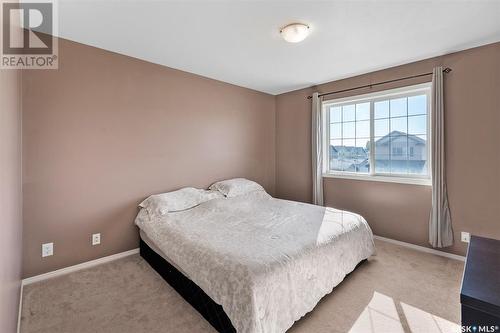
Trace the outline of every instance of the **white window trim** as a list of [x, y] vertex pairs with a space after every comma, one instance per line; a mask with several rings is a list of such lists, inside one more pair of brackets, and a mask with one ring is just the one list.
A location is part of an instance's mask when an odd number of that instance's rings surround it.
[[321, 175], [325, 178], [334, 178], [355, 180], [368, 181], [385, 182], [417, 185], [432, 186], [432, 182], [430, 178], [426, 177], [419, 178], [417, 177], [412, 177], [392, 175], [381, 175], [359, 174], [346, 172], [338, 173], [332, 172], [328, 172]]
[[[431, 117], [432, 113], [431, 104], [431, 88], [432, 82], [420, 84], [371, 93], [337, 99], [323, 101], [322, 105], [324, 133], [323, 144], [323, 177], [328, 178], [334, 178], [373, 181], [432, 186], [431, 171], [431, 159], [432, 155], [430, 151], [431, 143]], [[427, 154], [428, 166], [427, 164], [428, 175], [424, 176], [415, 175], [397, 174], [380, 174], [375, 173], [374, 153], [370, 153], [370, 173], [366, 174], [329, 170], [329, 163], [330, 122], [328, 108], [333, 105], [346, 105], [370, 100], [370, 151], [374, 152], [374, 110], [373, 106], [376, 101], [401, 96], [409, 96], [422, 94], [424, 92], [427, 96], [427, 108], [428, 113], [427, 122], [427, 139], [428, 145]]]

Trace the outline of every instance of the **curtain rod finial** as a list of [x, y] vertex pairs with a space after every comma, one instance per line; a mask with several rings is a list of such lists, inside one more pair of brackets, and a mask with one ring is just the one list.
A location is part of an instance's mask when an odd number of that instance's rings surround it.
[[449, 73], [453, 70], [451, 68], [447, 67], [442, 71], [445, 73]]

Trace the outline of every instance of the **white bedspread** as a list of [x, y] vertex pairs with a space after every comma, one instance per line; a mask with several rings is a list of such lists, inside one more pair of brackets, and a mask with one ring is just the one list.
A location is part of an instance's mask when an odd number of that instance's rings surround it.
[[375, 253], [372, 233], [366, 221], [359, 215], [350, 212], [273, 198], [263, 191], [257, 191], [240, 197], [215, 199], [183, 212], [171, 213], [160, 219], [149, 220], [145, 212], [141, 210], [135, 222], [143, 232], [201, 288], [216, 302], [221, 305], [239, 333], [270, 333], [285, 332], [294, 322], [313, 309], [321, 298], [332, 291], [359, 262]]

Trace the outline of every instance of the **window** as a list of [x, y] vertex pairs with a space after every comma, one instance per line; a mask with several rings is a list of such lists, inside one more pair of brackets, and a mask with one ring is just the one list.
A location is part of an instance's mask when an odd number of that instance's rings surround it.
[[429, 141], [430, 83], [366, 95], [324, 102], [323, 107], [326, 117], [326, 141], [325, 150], [327, 176], [370, 178], [374, 180], [386, 180], [421, 183], [428, 183], [430, 178], [429, 173]]
[[402, 156], [403, 154], [403, 147], [392, 147], [392, 155], [395, 156]]

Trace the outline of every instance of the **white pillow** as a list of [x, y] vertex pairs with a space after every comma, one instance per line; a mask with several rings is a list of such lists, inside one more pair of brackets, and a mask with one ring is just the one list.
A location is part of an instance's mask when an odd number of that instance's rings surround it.
[[220, 193], [213, 191], [208, 191], [189, 187], [187, 187], [174, 191], [150, 196], [139, 204], [139, 207], [146, 209], [151, 217], [158, 216], [156, 217], [162, 216], [170, 212], [182, 211], [196, 206], [206, 201], [213, 199], [217, 197], [221, 197]]
[[246, 194], [253, 191], [265, 191], [263, 187], [257, 183], [253, 181], [243, 178], [236, 178], [234, 179], [226, 180], [217, 182], [213, 184], [208, 188], [211, 190], [216, 190], [223, 194], [224, 196], [229, 197], [235, 197], [241, 195]]

